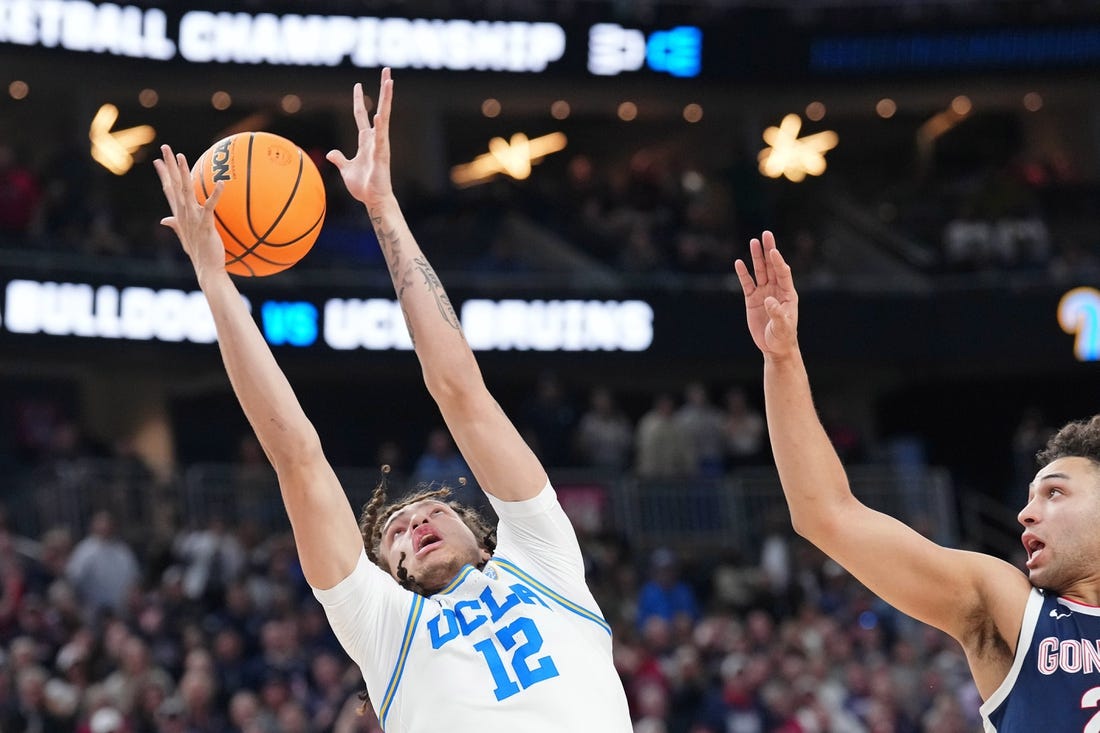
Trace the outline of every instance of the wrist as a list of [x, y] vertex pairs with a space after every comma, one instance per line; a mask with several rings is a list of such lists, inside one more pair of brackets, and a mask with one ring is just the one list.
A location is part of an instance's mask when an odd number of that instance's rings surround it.
[[363, 200], [363, 203], [369, 215], [373, 219], [379, 216], [384, 216], [401, 211], [400, 210], [396, 197], [392, 192], [380, 195], [372, 196]]
[[231, 281], [230, 275], [222, 262], [220, 266], [216, 265], [203, 266], [201, 263], [196, 263], [195, 268], [196, 276], [200, 289], [205, 291], [211, 287], [215, 287], [220, 283]]
[[763, 353], [765, 364], [778, 368], [797, 367], [801, 362], [801, 357], [799, 349], [797, 345], [793, 345], [789, 348], [782, 351], [768, 350]]

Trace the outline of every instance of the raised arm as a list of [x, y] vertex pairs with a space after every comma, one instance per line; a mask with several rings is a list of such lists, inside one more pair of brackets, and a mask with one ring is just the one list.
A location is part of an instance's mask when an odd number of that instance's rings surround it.
[[389, 130], [393, 85], [389, 69], [384, 69], [373, 126], [366, 111], [361, 84], [354, 85], [353, 110], [358, 129], [358, 150], [350, 161], [339, 151], [328, 152], [327, 159], [337, 166], [351, 195], [365, 205], [393, 281], [423, 373], [425, 384], [438, 406], [451, 433], [482, 489], [503, 500], [516, 501], [533, 497], [545, 486], [547, 478], [543, 467], [486, 388], [479, 367], [461, 329], [460, 321], [439, 279], [416, 242], [398, 204], [391, 185]]
[[988, 556], [940, 547], [894, 518], [866, 507], [851, 492], [847, 475], [815, 411], [808, 377], [797, 340], [798, 300], [790, 268], [778, 250], [772, 233], [765, 232], [761, 241], [750, 242], [753, 275], [741, 259], [734, 264], [744, 292], [748, 324], [753, 340], [764, 356], [764, 387], [768, 428], [776, 464], [795, 530], [848, 570], [876, 594], [901, 611], [949, 633], [965, 646], [979, 687], [988, 695], [1003, 677], [1002, 663], [986, 664], [980, 660], [991, 658], [986, 647], [998, 636], [1013, 649], [1030, 585], [1022, 573], [1008, 564]]
[[165, 145], [162, 149], [163, 158], [153, 161], [172, 213], [161, 221], [176, 233], [195, 270], [198, 282], [213, 313], [221, 354], [232, 387], [269, 460], [275, 468], [306, 579], [315, 588], [330, 588], [352, 572], [363, 548], [356, 518], [341, 486], [323, 454], [318, 435], [302, 409], [225, 268], [225, 251], [213, 224], [213, 212], [224, 184], [219, 183], [204, 206], [196, 200], [186, 159]]

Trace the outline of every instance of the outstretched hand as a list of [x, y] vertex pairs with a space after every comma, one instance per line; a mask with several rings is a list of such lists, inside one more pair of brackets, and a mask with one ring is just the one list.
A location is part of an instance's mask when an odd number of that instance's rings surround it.
[[218, 182], [205, 203], [199, 204], [193, 185], [191, 172], [184, 154], [174, 154], [170, 146], [161, 145], [162, 158], [153, 161], [172, 214], [162, 219], [160, 223], [175, 231], [199, 278], [204, 272], [214, 272], [225, 269], [225, 254], [224, 245], [214, 225], [214, 210], [224, 188], [224, 182]]
[[798, 296], [794, 286], [791, 270], [777, 248], [774, 236], [770, 231], [765, 231], [760, 240], [754, 238], [750, 242], [750, 253], [753, 265], [753, 275], [749, 273], [748, 266], [739, 258], [735, 263], [735, 269], [743, 290], [749, 330], [756, 345], [766, 356], [785, 356], [797, 350]]
[[361, 84], [356, 83], [353, 92], [353, 111], [358, 130], [358, 148], [353, 158], [349, 160], [340, 150], [333, 150], [327, 153], [326, 158], [337, 167], [350, 194], [370, 208], [376, 205], [392, 194], [390, 170], [390, 148], [388, 135], [393, 86], [390, 69], [385, 67], [381, 73], [381, 81], [377, 107], [372, 124], [366, 108]]

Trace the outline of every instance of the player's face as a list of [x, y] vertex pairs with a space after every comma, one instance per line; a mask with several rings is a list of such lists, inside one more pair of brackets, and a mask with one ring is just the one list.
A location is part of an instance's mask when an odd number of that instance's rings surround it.
[[1030, 487], [1028, 501], [1018, 518], [1025, 529], [1021, 538], [1028, 556], [1027, 567], [1032, 585], [1064, 594], [1069, 593], [1076, 586], [1096, 583], [1100, 576], [1100, 533], [1096, 529], [1100, 514], [1100, 469], [1086, 457], [1063, 457], [1052, 462], [1038, 472]]
[[489, 555], [480, 547], [474, 534], [450, 506], [434, 500], [424, 500], [406, 507], [392, 515], [384, 526], [380, 550], [387, 559], [393, 576], [397, 579], [397, 568], [400, 563], [422, 587], [432, 592], [444, 588], [466, 564], [477, 565]]

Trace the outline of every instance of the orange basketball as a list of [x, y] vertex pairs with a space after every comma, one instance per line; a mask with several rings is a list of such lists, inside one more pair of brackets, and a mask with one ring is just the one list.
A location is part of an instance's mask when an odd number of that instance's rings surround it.
[[265, 132], [242, 132], [227, 137], [212, 145], [195, 164], [192, 173], [197, 198], [201, 203], [207, 199], [218, 181], [225, 181], [224, 190], [215, 210], [215, 223], [226, 250], [226, 270], [233, 274], [244, 276], [266, 276], [285, 270], [299, 261], [312, 247], [321, 229], [326, 210], [326, 198], [321, 176], [314, 162], [294, 143], [280, 136]]

